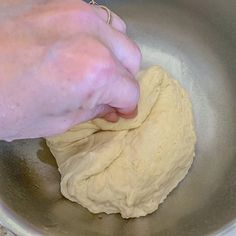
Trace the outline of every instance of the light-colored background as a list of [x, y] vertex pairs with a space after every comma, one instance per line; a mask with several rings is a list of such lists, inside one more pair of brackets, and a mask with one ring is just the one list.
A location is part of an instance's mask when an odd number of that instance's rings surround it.
[[14, 236], [14, 234], [7, 230], [7, 229], [0, 225], [0, 236]]

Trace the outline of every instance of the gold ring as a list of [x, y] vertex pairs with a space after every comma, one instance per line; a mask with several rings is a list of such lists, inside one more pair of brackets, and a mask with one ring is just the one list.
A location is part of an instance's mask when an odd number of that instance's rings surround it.
[[106, 11], [107, 15], [107, 22], [106, 20], [107, 24], [111, 24], [112, 19], [112, 15], [110, 9], [107, 7], [106, 6], [97, 4], [95, 0], [92, 0], [88, 3], [91, 5], [96, 5], [102, 9]]

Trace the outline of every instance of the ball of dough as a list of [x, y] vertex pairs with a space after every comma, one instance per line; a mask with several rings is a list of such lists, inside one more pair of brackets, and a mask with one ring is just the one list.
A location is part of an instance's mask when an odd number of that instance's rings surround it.
[[138, 77], [141, 90], [141, 95], [138, 115], [134, 119], [128, 120], [122, 118], [116, 123], [112, 123], [99, 119], [75, 126], [66, 133], [47, 139], [47, 143], [58, 164], [61, 175], [61, 193], [70, 200], [78, 203], [87, 208], [94, 213], [120, 213], [122, 217], [126, 218], [144, 216], [156, 210], [158, 206], [186, 175], [193, 161], [196, 138], [194, 129], [191, 103], [187, 94], [177, 81], [171, 79], [165, 71], [158, 65], [140, 73]]

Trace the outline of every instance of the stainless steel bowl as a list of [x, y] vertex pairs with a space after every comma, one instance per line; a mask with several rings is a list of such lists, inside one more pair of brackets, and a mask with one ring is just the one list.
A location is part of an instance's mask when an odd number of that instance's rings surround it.
[[141, 47], [143, 54], [143, 67], [155, 64], [160, 64], [179, 80], [188, 91], [192, 99], [196, 122], [198, 141], [195, 161], [188, 176], [177, 189], [173, 191], [158, 211], [144, 218], [124, 220], [118, 215], [94, 215], [78, 205], [70, 202], [61, 196], [59, 190], [60, 177], [54, 160], [47, 149], [43, 140], [26, 140], [10, 143], [0, 142], [0, 220], [8, 227], [18, 235], [77, 235], [118, 235], [137, 236], [142, 235], [179, 236], [222, 235], [232, 231], [236, 222], [236, 104], [236, 7], [236, 0], [119, 0], [102, 2], [122, 16], [127, 21], [129, 35], [133, 37]]

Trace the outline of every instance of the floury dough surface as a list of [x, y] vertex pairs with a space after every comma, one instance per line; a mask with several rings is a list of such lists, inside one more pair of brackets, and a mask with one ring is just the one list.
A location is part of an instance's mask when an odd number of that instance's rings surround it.
[[138, 76], [141, 89], [141, 95], [138, 116], [131, 120], [120, 119], [119, 123], [110, 123], [99, 119], [78, 125], [62, 135], [47, 139], [47, 143], [58, 164], [61, 175], [61, 191], [64, 196], [72, 201], [77, 202], [94, 213], [104, 212], [109, 213], [119, 213], [125, 218], [144, 216], [155, 211], [167, 196], [170, 191], [184, 178], [192, 164], [196, 139], [194, 130], [191, 104], [187, 94], [177, 81], [171, 79], [165, 71], [160, 66], [154, 66], [143, 72]]

